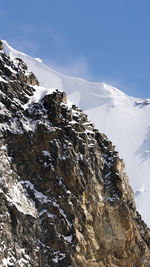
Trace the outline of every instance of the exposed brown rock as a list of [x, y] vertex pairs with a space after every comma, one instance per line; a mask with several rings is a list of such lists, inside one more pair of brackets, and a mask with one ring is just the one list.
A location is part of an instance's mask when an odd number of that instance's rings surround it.
[[[9, 83], [0, 82], [0, 88], [1, 92], [0, 99], [1, 104], [0, 115], [1, 120], [0, 137], [0, 224], [1, 229], [0, 234], [1, 239], [0, 250], [0, 266], [68, 267], [74, 266], [85, 267], [150, 267], [150, 232], [136, 210], [133, 192], [129, 184], [128, 178], [124, 171], [124, 163], [119, 157], [114, 147], [104, 134], [100, 134], [88, 120], [85, 114], [75, 106], [69, 110], [65, 93], [56, 91], [52, 94], [46, 96], [38, 103], [31, 104], [25, 108], [29, 96], [34, 93], [34, 89], [20, 78], [14, 78], [9, 74], [5, 78]], [[26, 66], [19, 61], [15, 76], [21, 77], [22, 69], [26, 70]], [[8, 65], [12, 63], [6, 55], [1, 64], [2, 75], [4, 72], [3, 61], [7, 61]], [[7, 80], [7, 77], [12, 81]]]
[[0, 50], [3, 50], [3, 43], [0, 39]]
[[35, 85], [39, 86], [39, 84], [38, 80], [34, 74], [34, 73], [31, 72], [31, 74], [30, 72], [27, 78], [27, 83], [33, 86]]

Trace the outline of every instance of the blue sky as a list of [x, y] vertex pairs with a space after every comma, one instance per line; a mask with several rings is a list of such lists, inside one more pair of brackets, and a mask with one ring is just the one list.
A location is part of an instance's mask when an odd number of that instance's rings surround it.
[[61, 72], [71, 75], [82, 77], [89, 80], [98, 81], [105, 81], [117, 87], [130, 95], [145, 98], [150, 98], [150, 0], [50, 0], [28, 0], [24, 1], [16, 0], [6, 0], [1, 2], [0, 11], [0, 38], [5, 39], [9, 42], [11, 46], [32, 56], [39, 57], [52, 67]]

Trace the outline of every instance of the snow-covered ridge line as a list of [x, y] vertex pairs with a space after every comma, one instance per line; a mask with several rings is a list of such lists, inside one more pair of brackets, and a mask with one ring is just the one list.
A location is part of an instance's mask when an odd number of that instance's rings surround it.
[[[11, 47], [6, 40], [2, 40], [4, 48], [4, 52], [5, 52], [9, 55], [12, 60], [16, 57], [18, 57], [22, 58], [29, 67], [30, 69], [30, 60], [34, 61], [34, 64], [40, 65], [38, 66], [41, 67], [46, 71], [52, 72], [55, 75], [57, 75], [61, 77], [61, 78], [70, 79], [74, 79], [80, 81], [80, 82], [89, 84], [91, 86], [95, 86], [95, 85], [103, 87], [104, 89], [105, 90], [109, 92], [116, 92], [116, 94], [126, 95], [123, 92], [116, 88], [104, 82], [96, 82], [88, 81], [82, 78], [76, 77], [73, 76], [73, 77], [60, 73], [56, 71], [50, 67], [49, 67], [45, 64], [43, 62], [40, 58], [34, 58], [22, 52], [20, 52]], [[46, 87], [48, 86], [43, 86]], [[62, 88], [57, 88], [60, 89]], [[28, 59], [28, 63], [27, 61]]]

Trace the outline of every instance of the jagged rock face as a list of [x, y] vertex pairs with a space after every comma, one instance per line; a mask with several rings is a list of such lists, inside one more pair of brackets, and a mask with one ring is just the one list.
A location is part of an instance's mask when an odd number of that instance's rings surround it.
[[0, 41], [0, 50], [3, 50], [3, 44], [1, 40]]
[[[30, 103], [29, 98], [33, 95], [35, 90], [29, 83], [33, 85], [38, 83], [35, 77], [31, 81], [26, 74], [27, 69], [23, 62], [16, 58], [13, 63], [2, 51], [0, 55], [1, 59], [0, 100], [0, 217], [0, 266], [6, 266], [63, 267], [75, 266], [88, 267], [137, 267], [150, 266], [150, 232], [136, 211], [133, 193], [124, 170], [124, 162], [119, 159], [114, 147], [104, 134], [100, 134], [88, 120], [86, 115], [76, 107], [68, 108], [66, 94], [57, 91], [43, 97], [38, 103]], [[5, 69], [9, 69], [10, 73]]]

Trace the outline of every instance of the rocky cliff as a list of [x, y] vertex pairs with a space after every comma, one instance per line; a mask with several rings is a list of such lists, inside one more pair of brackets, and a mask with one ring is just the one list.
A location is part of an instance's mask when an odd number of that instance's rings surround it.
[[37, 79], [33, 73], [29, 73], [25, 64], [22, 60], [17, 58], [12, 61], [2, 50], [2, 42], [0, 44], [0, 168], [0, 267], [9, 267], [73, 267], [77, 266], [82, 267], [145, 267], [150, 267], [150, 232], [137, 212], [134, 201], [134, 196], [127, 177], [124, 171], [124, 163], [119, 157], [114, 147], [104, 134], [100, 134], [82, 111], [75, 106], [69, 107], [65, 93], [55, 90], [50, 94], [46, 94], [38, 101], [34, 101], [35, 90], [39, 84]]

